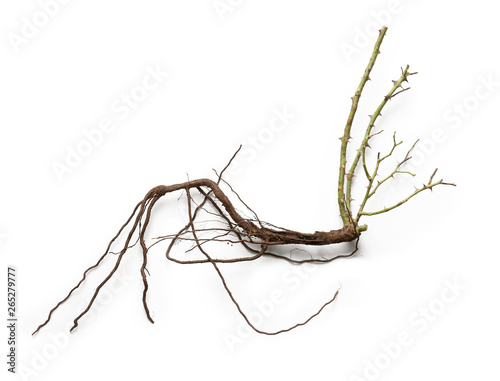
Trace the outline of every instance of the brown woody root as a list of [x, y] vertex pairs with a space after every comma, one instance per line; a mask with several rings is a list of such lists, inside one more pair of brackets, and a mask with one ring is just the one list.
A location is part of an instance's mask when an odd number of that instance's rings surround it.
[[[141, 272], [144, 285], [143, 304], [148, 319], [154, 324], [146, 300], [148, 285], [146, 274], [147, 256], [150, 247], [166, 239], [171, 239], [166, 254], [167, 258], [175, 262], [185, 264], [212, 263], [226, 291], [242, 316], [255, 331], [264, 334], [272, 335], [288, 331], [306, 323], [318, 314], [337, 297], [338, 292], [315, 313], [304, 322], [276, 332], [267, 332], [257, 329], [247, 317], [233, 296], [217, 263], [233, 263], [254, 260], [262, 256], [271, 256], [297, 263], [312, 262], [328, 262], [338, 258], [352, 256], [357, 250], [357, 245], [352, 253], [325, 259], [312, 258], [298, 260], [268, 251], [271, 246], [278, 245], [299, 244], [320, 246], [353, 241], [359, 237], [353, 222], [340, 229], [326, 232], [303, 233], [277, 227], [269, 227], [255, 215], [256, 219], [242, 217], [219, 185], [222, 180], [223, 169], [217, 182], [209, 179], [201, 179], [168, 186], [160, 185], [150, 190], [141, 202], [136, 205], [132, 214], [109, 244], [105, 252], [96, 264], [87, 269], [79, 283], [50, 312], [45, 322], [38, 327], [34, 334], [49, 322], [54, 311], [71, 296], [74, 291], [84, 282], [89, 271], [99, 266], [105, 257], [109, 254], [119, 254], [114, 267], [96, 289], [87, 307], [75, 320], [71, 331], [77, 327], [80, 319], [89, 311], [102, 288], [116, 272], [127, 250], [138, 243], [131, 244], [133, 235], [137, 230], [143, 257]], [[145, 242], [145, 235], [154, 205], [162, 196], [177, 191], [186, 191], [188, 207], [188, 223], [177, 234], [160, 237], [158, 241], [148, 247]], [[206, 242], [215, 242], [241, 243], [252, 255], [247, 257], [227, 259], [213, 259], [203, 247]], [[205, 259], [186, 261], [175, 259], [170, 254], [172, 248], [178, 240], [193, 241], [197, 249], [204, 255]], [[220, 217], [227, 225], [223, 228], [200, 229], [195, 227], [195, 221], [201, 210]], [[133, 224], [129, 231], [122, 250], [116, 253], [110, 251], [112, 245], [123, 232], [133, 219]], [[193, 210], [193, 199], [191, 193], [195, 190], [203, 196], [203, 201]], [[208, 232], [218, 233], [214, 237], [200, 239], [198, 234]], [[214, 211], [209, 211], [205, 205], [207, 202]], [[229, 163], [225, 170], [237, 154], [239, 149]]]

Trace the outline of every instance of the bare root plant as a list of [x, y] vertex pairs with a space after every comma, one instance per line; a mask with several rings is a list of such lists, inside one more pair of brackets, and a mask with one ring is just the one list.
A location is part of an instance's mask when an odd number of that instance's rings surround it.
[[[288, 331], [305, 324], [318, 314], [337, 297], [339, 290], [315, 313], [305, 321], [285, 329], [273, 332], [262, 331], [253, 325], [234, 297], [220, 269], [219, 264], [252, 261], [264, 256], [273, 257], [296, 263], [322, 263], [354, 255], [357, 251], [360, 234], [367, 229], [367, 225], [360, 225], [361, 217], [377, 215], [388, 212], [398, 207], [425, 190], [430, 190], [439, 185], [455, 185], [442, 180], [435, 180], [436, 169], [427, 182], [399, 202], [377, 211], [366, 211], [365, 208], [370, 200], [381, 187], [398, 174], [416, 176], [402, 167], [411, 159], [412, 146], [402, 161], [397, 164], [393, 170], [381, 176], [379, 172], [384, 161], [391, 156], [402, 142], [397, 141], [394, 133], [392, 149], [385, 155], [378, 153], [372, 170], [367, 163], [366, 151], [371, 138], [381, 132], [373, 132], [375, 123], [386, 105], [393, 98], [409, 89], [403, 85], [413, 73], [409, 71], [409, 66], [401, 70], [401, 74], [371, 116], [363, 138], [356, 151], [353, 160], [349, 167], [346, 159], [351, 129], [363, 89], [369, 79], [387, 29], [383, 27], [380, 32], [370, 59], [353, 97], [350, 111], [341, 141], [338, 187], [338, 204], [343, 227], [335, 230], [304, 233], [283, 228], [262, 221], [222, 177], [239, 150], [235, 153], [225, 168], [217, 176], [216, 181], [208, 179], [193, 180], [178, 184], [157, 186], [150, 190], [135, 207], [131, 215], [108, 245], [104, 253], [94, 265], [85, 270], [81, 279], [76, 285], [50, 312], [45, 322], [40, 325], [33, 334], [37, 332], [49, 322], [55, 310], [68, 300], [75, 290], [81, 286], [90, 271], [98, 267], [109, 254], [117, 254], [114, 267], [96, 289], [86, 308], [75, 319], [71, 331], [77, 327], [81, 318], [90, 310], [103, 286], [110, 280], [117, 271], [128, 249], [139, 244], [142, 250], [143, 262], [140, 270], [144, 285], [142, 301], [148, 319], [153, 323], [147, 302], [148, 283], [146, 275], [149, 249], [158, 242], [170, 241], [166, 253], [167, 259], [182, 264], [193, 264], [208, 263], [213, 266], [231, 300], [247, 323], [258, 333], [272, 335]], [[177, 233], [160, 237], [150, 246], [146, 245], [145, 236], [155, 204], [165, 195], [180, 191], [184, 193], [187, 200], [187, 223]], [[355, 247], [351, 253], [330, 258], [317, 258], [295, 259], [272, 251], [273, 247], [289, 245], [323, 246], [352, 241]], [[207, 244], [215, 242], [239, 244], [248, 252], [248, 256], [226, 259], [214, 258], [207, 252]], [[355, 173], [358, 168], [362, 169], [367, 182], [366, 190], [355, 214], [352, 205], [352, 189]], [[181, 260], [173, 257], [171, 253], [174, 246], [178, 241], [189, 241], [194, 246], [189, 250], [198, 249], [203, 259]], [[228, 187], [254, 217], [250, 218], [242, 216], [221, 188], [222, 183]], [[198, 224], [201, 213], [209, 214], [213, 220], [218, 219], [218, 225], [207, 228]], [[123, 246], [118, 252], [111, 252], [112, 245], [122, 234], [126, 234]], [[201, 202], [195, 203], [194, 192], [203, 198]]]

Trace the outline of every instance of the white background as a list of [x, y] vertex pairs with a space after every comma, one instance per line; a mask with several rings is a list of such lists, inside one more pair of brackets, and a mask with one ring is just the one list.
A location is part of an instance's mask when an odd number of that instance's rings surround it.
[[[500, 72], [498, 7], [493, 1], [356, 1], [350, 2], [314, 1], [72, 1], [44, 11], [45, 1], [3, 2], [0, 9], [2, 34], [0, 69], [0, 155], [2, 182], [0, 208], [1, 287], [6, 289], [6, 265], [17, 266], [19, 323], [18, 368], [26, 379], [46, 380], [131, 379], [135, 378], [189, 380], [209, 377], [224, 380], [286, 379], [347, 380], [497, 379], [500, 332], [498, 302], [497, 192], [498, 109]], [[248, 332], [210, 265], [183, 266], [166, 261], [163, 246], [150, 251], [148, 301], [157, 323], [149, 324], [142, 307], [141, 253], [136, 250], [129, 251], [119, 272], [122, 280], [70, 337], [66, 329], [112, 266], [111, 257], [34, 338], [29, 335], [99, 256], [136, 204], [152, 186], [202, 177], [215, 178], [211, 168], [221, 169], [242, 142], [248, 153], [240, 157], [240, 172], [230, 174], [232, 185], [263, 220], [306, 232], [340, 228], [336, 198], [339, 142], [353, 95], [376, 39], [373, 27], [382, 22], [390, 27], [361, 102], [352, 135], [359, 139], [371, 114], [407, 63], [420, 75], [410, 78], [411, 89], [390, 102], [375, 128], [386, 131], [372, 141], [373, 152], [387, 150], [394, 129], [405, 143], [399, 155], [418, 137], [426, 141], [415, 158], [416, 178], [400, 177], [374, 200], [370, 210], [399, 201], [439, 166], [438, 178], [455, 182], [458, 187], [438, 187], [388, 214], [364, 219], [370, 229], [362, 235], [358, 256], [321, 266], [299, 268], [284, 261], [266, 260], [221, 267], [243, 308], [258, 318], [264, 316], [256, 306], [278, 291], [283, 297], [271, 307], [258, 328], [273, 331], [307, 319], [343, 284], [338, 299], [307, 325], [279, 336], [264, 336]], [[78, 165], [58, 179], [53, 163], [65, 164], [68, 149], [74, 148], [107, 117], [116, 124]], [[169, 74], [125, 117], [111, 108], [123, 94], [129, 94], [155, 67]], [[157, 207], [149, 235], [167, 232], [168, 217], [181, 221], [181, 212], [173, 196]], [[295, 116], [282, 131], [270, 133], [269, 124], [277, 108]], [[323, 248], [310, 254], [328, 255], [348, 248]], [[406, 331], [408, 337], [401, 351], [393, 343]], [[251, 138], [257, 139], [258, 153], [250, 154]], [[363, 192], [363, 178], [358, 175], [357, 192]], [[449, 283], [459, 283], [460, 289], [449, 290]], [[1, 353], [7, 352], [7, 343], [1, 340]], [[35, 32], [25, 25], [36, 21]]]

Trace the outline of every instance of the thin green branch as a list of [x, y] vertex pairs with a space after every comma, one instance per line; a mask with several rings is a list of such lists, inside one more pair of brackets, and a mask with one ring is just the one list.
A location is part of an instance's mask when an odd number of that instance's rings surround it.
[[[356, 225], [360, 218], [360, 212], [362, 212], [369, 198], [373, 196], [374, 192], [371, 192], [372, 187], [375, 179], [378, 174], [378, 171], [381, 163], [386, 159], [392, 155], [397, 146], [401, 145], [403, 141], [397, 142], [396, 139], [396, 132], [394, 132], [393, 137], [393, 145], [390, 151], [386, 156], [380, 157], [380, 151], [377, 155], [377, 159], [374, 171], [372, 175], [369, 174], [365, 163], [363, 163], [368, 180], [368, 185], [366, 190], [365, 195], [360, 206], [356, 220]], [[380, 184], [380, 181], [377, 186], [377, 188]]]
[[366, 83], [370, 79], [369, 75], [373, 67], [377, 57], [381, 53], [379, 49], [388, 28], [384, 26], [379, 32], [379, 36], [375, 44], [371, 57], [359, 84], [354, 96], [352, 98], [352, 103], [349, 115], [341, 141], [340, 162], [338, 188], [338, 201], [340, 213], [344, 225], [350, 224], [350, 212], [346, 204], [347, 203], [346, 196], [344, 192], [344, 188], [346, 173], [346, 159], [347, 145], [350, 138], [350, 133], [352, 125], [362, 91]]
[[[395, 174], [408, 174], [412, 176], [416, 175], [408, 171], [400, 171], [401, 166], [412, 158], [413, 157], [409, 156], [415, 146], [418, 142], [420, 140], [417, 140], [408, 151], [405, 157], [402, 161], [398, 163], [396, 167], [388, 176], [383, 179], [379, 181], [373, 190], [369, 195], [369, 197], [372, 197], [381, 185], [390, 179], [393, 178]], [[394, 146], [390, 154], [385, 157], [384, 158], [384, 159], [390, 156], [394, 150]], [[401, 141], [398, 145], [402, 143]]]
[[356, 218], [356, 224], [358, 224], [360, 218], [360, 214], [361, 212], [364, 208], [366, 204], [366, 203], [371, 196], [370, 197], [370, 192], [373, 185], [374, 180], [377, 175], [379, 167], [381, 161], [380, 156], [380, 151], [377, 156], [377, 160], [375, 168], [373, 175], [368, 175], [368, 184], [365, 195], [359, 209], [358, 214]]
[[432, 188], [438, 185], [445, 185], [456, 186], [452, 183], [447, 183], [442, 179], [438, 181], [433, 183], [432, 181], [438, 169], [436, 169], [431, 176], [429, 182], [425, 184], [420, 188], [416, 188], [414, 192], [404, 199], [396, 204], [390, 207], [385, 207], [384, 209], [374, 212], [364, 212], [362, 211], [358, 213], [358, 216], [371, 216], [381, 214], [387, 212], [396, 208], [400, 206], [418, 194], [428, 189], [432, 190]]
[[[363, 167], [366, 178], [370, 181], [371, 176], [370, 176], [367, 165], [365, 160], [363, 160]], [[382, 130], [379, 131], [371, 135], [369, 138], [370, 139], [374, 136], [382, 133], [384, 131]]]
[[396, 132], [394, 132], [393, 137], [393, 145], [390, 151], [386, 156], [380, 157], [380, 153], [378, 153], [376, 165], [373, 174], [368, 176], [369, 183], [364, 197], [360, 205], [356, 219], [356, 223], [358, 222], [361, 216], [365, 206], [367, 202], [375, 193], [383, 183], [390, 179], [394, 177], [394, 175], [399, 173], [404, 174], [408, 174], [412, 176], [416, 176], [414, 174], [408, 171], [401, 171], [400, 169], [402, 165], [412, 158], [411, 157], [410, 154], [415, 146], [418, 142], [418, 139], [407, 152], [404, 159], [398, 163], [394, 170], [385, 178], [377, 182], [377, 185], [372, 189], [374, 181], [376, 176], [378, 176], [378, 172], [381, 162], [385, 160], [391, 156], [397, 147], [403, 143], [402, 141], [398, 142], [396, 140]]
[[362, 155], [363, 167], [368, 178], [365, 152], [367, 147], [370, 147], [368, 143], [371, 137], [377, 134], [372, 134], [372, 130], [378, 117], [382, 115], [381, 112], [389, 100], [401, 93], [409, 89], [410, 88], [403, 88], [402, 84], [408, 80], [408, 76], [413, 75], [418, 73], [410, 73], [408, 64], [404, 70], [401, 68], [402, 73], [400, 77], [397, 81], [393, 81], [393, 86], [375, 111], [373, 115], [370, 115], [370, 120], [365, 132], [365, 134], [349, 171], [347, 175], [346, 196], [347, 209], [351, 210], [351, 205], [352, 198], [351, 196], [352, 180], [355, 175], [355, 171]]

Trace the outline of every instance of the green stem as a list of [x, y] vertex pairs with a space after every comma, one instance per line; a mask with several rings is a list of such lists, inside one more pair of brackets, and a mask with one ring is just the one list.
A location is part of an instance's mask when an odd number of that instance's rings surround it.
[[344, 193], [344, 188], [346, 173], [346, 159], [347, 145], [350, 138], [350, 133], [352, 125], [362, 91], [366, 83], [370, 79], [369, 75], [375, 63], [377, 56], [381, 53], [379, 49], [388, 28], [384, 26], [379, 32], [379, 36], [375, 44], [371, 57], [359, 84], [354, 96], [352, 98], [352, 103], [348, 119], [345, 127], [343, 136], [341, 139], [340, 166], [339, 171], [338, 194], [338, 201], [340, 213], [344, 226], [350, 223], [351, 212], [346, 204], [346, 196]]

